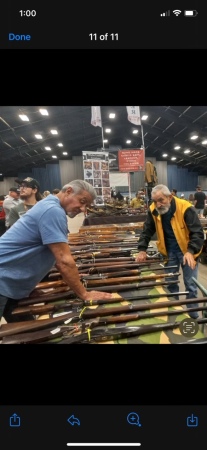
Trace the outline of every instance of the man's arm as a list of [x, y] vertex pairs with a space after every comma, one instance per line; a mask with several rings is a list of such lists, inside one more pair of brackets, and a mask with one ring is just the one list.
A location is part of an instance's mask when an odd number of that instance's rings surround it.
[[98, 291], [92, 291], [88, 292], [83, 285], [80, 280], [79, 273], [74, 260], [71, 254], [69, 246], [67, 243], [56, 243], [47, 245], [53, 254], [56, 260], [56, 266], [61, 274], [63, 279], [81, 300], [89, 300], [105, 298], [112, 298], [112, 294], [107, 293]]
[[148, 211], [147, 218], [145, 222], [143, 227], [143, 231], [141, 233], [138, 243], [138, 250], [141, 251], [146, 251], [147, 248], [152, 236], [153, 236], [156, 230], [154, 221], [152, 215], [150, 211]]
[[186, 224], [189, 231], [189, 238], [188, 251], [192, 254], [196, 254], [200, 252], [204, 243], [204, 234], [203, 229], [197, 214], [193, 207], [189, 207], [186, 211], [184, 215], [184, 219]]

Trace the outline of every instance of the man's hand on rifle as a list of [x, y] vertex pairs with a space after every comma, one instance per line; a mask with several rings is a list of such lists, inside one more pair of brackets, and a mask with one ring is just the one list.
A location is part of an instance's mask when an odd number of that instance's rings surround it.
[[146, 261], [147, 257], [147, 253], [145, 251], [141, 251], [137, 254], [136, 259], [137, 262], [142, 262]]
[[113, 294], [99, 291], [92, 290], [94, 291], [91, 291], [87, 293], [87, 297], [84, 298], [84, 300], [92, 300], [107, 299], [105, 300], [113, 298]]

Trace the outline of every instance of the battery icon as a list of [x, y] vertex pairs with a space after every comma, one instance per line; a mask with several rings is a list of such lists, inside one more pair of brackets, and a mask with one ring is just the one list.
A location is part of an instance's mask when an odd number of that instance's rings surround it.
[[184, 12], [184, 16], [192, 17], [196, 17], [198, 13], [196, 10], [185, 10]]

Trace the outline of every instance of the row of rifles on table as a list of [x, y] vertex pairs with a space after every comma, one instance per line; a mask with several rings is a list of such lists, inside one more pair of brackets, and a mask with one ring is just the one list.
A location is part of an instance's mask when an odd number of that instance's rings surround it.
[[[97, 343], [175, 329], [180, 326], [180, 321], [129, 327], [125, 325], [107, 328], [111, 324], [124, 324], [134, 320], [176, 315], [196, 311], [206, 311], [207, 290], [194, 280], [205, 297], [194, 299], [186, 300], [187, 291], [174, 293], [142, 294], [142, 289], [152, 289], [158, 286], [168, 286], [179, 281], [169, 280], [174, 276], [180, 276], [178, 272], [173, 273], [169, 270], [177, 267], [168, 265], [168, 273], [164, 269], [165, 260], [153, 256], [155, 249], [148, 247], [148, 254], [152, 254], [145, 263], [136, 263], [137, 243], [138, 236], [131, 234], [126, 235], [116, 232], [116, 234], [104, 235], [79, 235], [69, 236], [69, 245], [79, 271], [79, 275], [87, 290], [97, 290], [117, 293], [122, 291], [122, 296], [117, 296], [108, 300], [103, 299], [90, 301], [84, 301], [76, 297], [74, 293], [62, 279], [60, 274], [54, 267], [48, 275], [48, 281], [42, 282], [37, 285], [31, 296], [17, 301], [17, 307], [13, 312], [14, 317], [32, 314], [35, 320], [9, 323], [0, 326], [0, 337], [2, 344], [51, 343], [69, 344], [80, 343]], [[155, 299], [175, 297], [177, 294], [184, 299], [151, 303], [148, 302]], [[187, 308], [187, 306], [196, 302], [200, 306], [196, 308]], [[169, 308], [185, 305], [183, 309], [177, 311]], [[197, 319], [199, 324], [207, 323], [207, 318]], [[127, 299], [123, 295], [123, 291], [128, 291]], [[46, 313], [50, 318], [42, 318]], [[134, 296], [134, 289], [138, 293]], [[146, 299], [148, 303], [141, 303]], [[130, 289], [133, 295], [129, 296]]]

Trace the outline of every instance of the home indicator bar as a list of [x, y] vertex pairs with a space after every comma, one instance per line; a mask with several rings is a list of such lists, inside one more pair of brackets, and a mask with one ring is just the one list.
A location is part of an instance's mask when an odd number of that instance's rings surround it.
[[129, 446], [141, 446], [141, 443], [67, 443], [67, 446], [73, 447], [74, 446], [120, 446], [124, 447]]

